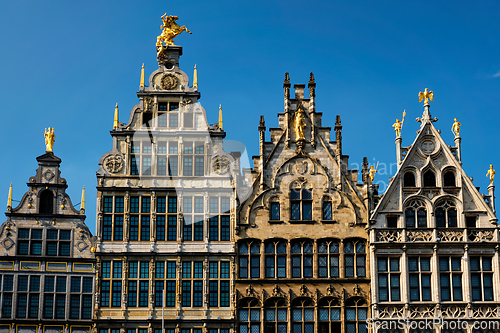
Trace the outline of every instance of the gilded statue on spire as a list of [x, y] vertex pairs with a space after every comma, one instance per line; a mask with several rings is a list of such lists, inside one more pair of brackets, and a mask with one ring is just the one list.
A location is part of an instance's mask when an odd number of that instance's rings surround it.
[[296, 141], [305, 140], [304, 131], [306, 124], [304, 121], [305, 118], [303, 110], [303, 107], [300, 105], [295, 113], [294, 122], [294, 130], [296, 137]]
[[396, 119], [396, 122], [391, 126], [394, 127], [395, 133], [396, 131], [396, 136], [397, 138], [401, 138], [401, 130], [404, 123], [404, 121], [406, 113], [404, 109], [402, 120], [400, 123], [399, 119]]
[[494, 179], [496, 173], [494, 169], [493, 170], [493, 165], [490, 165], [490, 167], [486, 175], [487, 176], [489, 176], [490, 184], [491, 185], [493, 185]]
[[451, 129], [455, 136], [455, 138], [459, 137], [460, 130], [461, 124], [461, 123], [457, 121], [457, 118], [454, 118], [454, 122]]
[[186, 28], [185, 24], [181, 27], [175, 22], [178, 18], [178, 16], [169, 16], [165, 13], [161, 18], [164, 23], [159, 27], [163, 30], [160, 36], [157, 37], [157, 41], [156, 45], [157, 49], [157, 60], [159, 61], [161, 57], [165, 55], [166, 50], [170, 45], [175, 46], [173, 40], [173, 39], [184, 31], [185, 31], [191, 34], [192, 32]]
[[45, 139], [46, 151], [48, 152], [52, 152], [53, 150], [53, 145], [55, 141], [55, 139], [54, 128], [51, 128], [49, 127], [47, 132], [47, 128], [45, 129], [45, 133], [44, 135]]
[[419, 101], [420, 103], [423, 99], [424, 101], [424, 106], [429, 105], [429, 99], [432, 103], [433, 99], [433, 91], [428, 91], [428, 87], [427, 89], [426, 87], [424, 92], [419, 92]]

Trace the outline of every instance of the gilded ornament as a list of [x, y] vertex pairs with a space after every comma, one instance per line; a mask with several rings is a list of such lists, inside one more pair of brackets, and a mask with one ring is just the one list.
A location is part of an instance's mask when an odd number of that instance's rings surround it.
[[44, 135], [45, 139], [46, 151], [48, 152], [52, 152], [53, 150], [53, 145], [55, 141], [55, 139], [54, 128], [51, 128], [49, 127], [47, 132], [47, 129], [45, 129], [45, 133]]
[[306, 124], [304, 121], [305, 118], [303, 110], [303, 107], [300, 105], [295, 113], [294, 122], [294, 130], [296, 137], [296, 141], [305, 140], [304, 131]]
[[433, 99], [433, 91], [428, 91], [428, 88], [425, 88], [424, 92], [419, 92], [419, 101], [420, 103], [423, 99], [424, 101], [424, 106], [429, 105], [429, 99], [432, 103]]
[[401, 130], [404, 123], [404, 121], [406, 113], [404, 109], [402, 121], [400, 123], [399, 119], [396, 119], [396, 122], [391, 126], [394, 127], [395, 133], [396, 131], [396, 136], [397, 138], [401, 138]]
[[490, 181], [490, 185], [493, 185], [495, 174], [496, 173], [494, 169], [493, 170], [493, 165], [490, 165], [490, 167], [486, 175], [487, 176], [489, 176]]
[[179, 82], [178, 78], [174, 75], [170, 74], [166, 74], [161, 77], [160, 84], [161, 89], [166, 90], [172, 90], [176, 88], [178, 86]]
[[451, 131], [454, 133], [455, 137], [459, 137], [460, 130], [461, 124], [461, 123], [457, 121], [457, 118], [454, 118], [454, 122], [452, 126]]
[[377, 174], [378, 165], [378, 161], [377, 163], [377, 167], [374, 168], [374, 165], [370, 166], [370, 168], [368, 176], [372, 183], [373, 183], [376, 172]]
[[173, 39], [184, 31], [185, 31], [191, 34], [192, 32], [186, 28], [185, 24], [181, 27], [175, 22], [178, 18], [178, 16], [169, 16], [165, 13], [161, 18], [163, 23], [159, 28], [163, 29], [161, 35], [157, 37], [157, 41], [156, 45], [157, 49], [157, 60], [160, 61], [160, 58], [164, 57], [166, 49], [170, 46], [175, 46]]

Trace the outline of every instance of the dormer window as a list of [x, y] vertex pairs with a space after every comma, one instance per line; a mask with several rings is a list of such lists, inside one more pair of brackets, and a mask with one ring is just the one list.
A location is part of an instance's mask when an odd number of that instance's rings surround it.
[[434, 172], [430, 170], [429, 170], [425, 172], [424, 175], [423, 179], [424, 187], [436, 187], [436, 180]]
[[407, 172], [404, 174], [403, 185], [405, 187], [414, 187], [416, 186], [415, 177], [413, 173], [411, 172]]
[[455, 180], [455, 176], [453, 172], [451, 171], [449, 171], [444, 174], [444, 186], [447, 187], [452, 187], [456, 186]]
[[39, 213], [42, 214], [53, 214], [53, 191], [47, 189], [41, 192], [40, 199]]
[[178, 118], [179, 102], [162, 102], [158, 104], [158, 127], [167, 128], [165, 127], [172, 128], [178, 128]]

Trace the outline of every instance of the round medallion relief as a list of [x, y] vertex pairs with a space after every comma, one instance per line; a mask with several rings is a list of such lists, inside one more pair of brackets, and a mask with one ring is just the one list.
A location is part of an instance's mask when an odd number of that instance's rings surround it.
[[436, 146], [434, 141], [430, 139], [427, 139], [422, 142], [421, 147], [422, 152], [423, 152], [426, 154], [430, 154], [434, 151]]
[[166, 74], [162, 76], [160, 83], [162, 89], [165, 90], [171, 90], [176, 89], [179, 83], [179, 79], [174, 75], [170, 74]]

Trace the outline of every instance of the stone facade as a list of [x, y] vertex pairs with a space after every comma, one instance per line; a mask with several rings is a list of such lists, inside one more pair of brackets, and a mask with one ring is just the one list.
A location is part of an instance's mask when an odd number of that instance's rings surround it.
[[93, 311], [95, 276], [94, 239], [85, 223], [85, 209], [76, 210], [65, 190], [68, 186], [65, 179], [61, 177], [59, 168], [61, 160], [50, 151], [36, 158], [39, 165], [35, 176], [29, 178], [28, 189], [17, 207], [8, 206], [7, 219], [0, 227], [0, 251], [4, 253], [0, 261], [0, 287], [2, 300], [0, 326], [0, 332], [38, 333], [47, 332], [56, 333], [90, 333], [93, 322]]
[[[392, 179], [387, 191], [380, 199], [370, 219], [370, 253], [372, 265], [371, 300], [374, 319], [379, 322], [381, 332], [403, 332], [402, 328], [396, 331], [396, 321], [409, 319], [411, 325], [406, 332], [481, 332], [498, 332], [500, 327], [472, 329], [473, 322], [494, 323], [499, 324], [500, 299], [499, 248], [499, 232], [494, 205], [494, 185], [489, 185], [489, 195], [481, 195], [462, 168], [460, 149], [461, 138], [457, 135], [454, 148], [447, 145], [433, 123], [438, 119], [430, 117], [429, 104], [425, 104], [422, 118], [416, 118], [422, 124], [413, 145], [401, 148], [401, 138], [396, 138], [398, 171]], [[445, 321], [442, 326], [417, 331], [415, 325], [435, 318], [441, 318]], [[469, 327], [456, 327], [460, 321]]]
[[248, 172], [246, 183], [252, 185], [251, 196], [240, 206], [237, 230], [237, 264], [236, 295], [238, 312], [237, 319], [238, 333], [255, 332], [275, 333], [286, 332], [308, 333], [319, 332], [366, 332], [364, 321], [369, 314], [370, 298], [370, 262], [367, 254], [368, 188], [366, 173], [367, 165], [365, 160], [365, 181], [359, 184], [357, 170], [348, 170], [348, 156], [342, 154], [341, 118], [337, 116], [334, 142], [330, 137], [331, 128], [322, 126], [322, 113], [315, 111], [315, 84], [312, 72], [308, 83], [309, 99], [304, 96], [305, 84], [294, 84], [295, 98], [290, 98], [290, 80], [287, 72], [284, 84], [284, 113], [278, 113], [279, 127], [270, 129], [270, 140], [266, 142], [264, 117], [259, 121], [260, 154], [253, 157], [254, 169]]
[[225, 153], [222, 144], [225, 133], [219, 124], [209, 125], [203, 108], [199, 102], [200, 94], [196, 85], [191, 87], [186, 73], [179, 69], [179, 58], [182, 54], [182, 47], [170, 46], [159, 60], [159, 68], [149, 76], [149, 85], [142, 86], [137, 94], [140, 100], [132, 109], [128, 123], [123, 124], [116, 121], [112, 134], [114, 147], [100, 159], [98, 172], [97, 223], [98, 297], [100, 301], [96, 306], [98, 332], [125, 333], [160, 332], [163, 324], [167, 332], [191, 333], [214, 332], [228, 333], [232, 329], [234, 320], [234, 233], [236, 221], [236, 186], [239, 181], [239, 153]]

